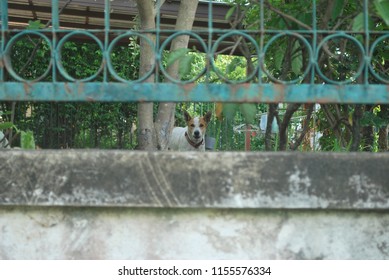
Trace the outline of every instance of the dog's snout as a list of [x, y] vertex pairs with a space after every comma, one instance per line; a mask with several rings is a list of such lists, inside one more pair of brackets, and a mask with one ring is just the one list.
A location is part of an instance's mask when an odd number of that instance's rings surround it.
[[200, 137], [200, 131], [196, 130], [194, 131], [194, 135], [196, 138]]

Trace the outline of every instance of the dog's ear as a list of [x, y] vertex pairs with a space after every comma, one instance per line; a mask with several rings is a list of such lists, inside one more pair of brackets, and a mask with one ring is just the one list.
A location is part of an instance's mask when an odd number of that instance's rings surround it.
[[192, 118], [189, 113], [185, 110], [183, 110], [184, 116], [185, 121], [187, 122]]
[[212, 113], [213, 112], [209, 111], [203, 116], [205, 117], [203, 117], [207, 124], [208, 123], [209, 123], [211, 119]]

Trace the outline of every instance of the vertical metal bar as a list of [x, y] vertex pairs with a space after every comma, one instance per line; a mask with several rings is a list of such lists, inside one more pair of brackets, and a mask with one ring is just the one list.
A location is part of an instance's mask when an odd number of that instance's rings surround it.
[[259, 64], [258, 78], [258, 83], [261, 84], [262, 84], [262, 66], [261, 68], [262, 63], [262, 59], [264, 59], [263, 53], [264, 39], [265, 35], [264, 18], [264, 0], [261, 0], [260, 3], [260, 35], [259, 54], [258, 60]]
[[58, 57], [56, 48], [57, 42], [57, 33], [56, 33], [59, 28], [59, 9], [58, 0], [52, 0], [52, 12], [51, 16], [52, 20], [52, 60], [52, 81], [55, 82], [57, 81], [57, 73], [56, 69], [57, 67], [57, 63], [56, 58]]
[[54, 31], [59, 29], [59, 9], [58, 0], [52, 0], [52, 30], [54, 30]]
[[213, 0], [210, 0], [208, 3], [208, 48], [206, 66], [207, 64], [206, 79], [206, 80], [207, 85], [210, 81], [211, 69], [210, 70], [211, 64], [211, 60], [214, 55], [215, 54], [211, 53], [212, 48], [213, 28], [212, 16], [213, 10]]
[[313, 34], [312, 39], [312, 54], [313, 56], [309, 62], [312, 66], [311, 73], [311, 78], [310, 82], [312, 86], [313, 85], [315, 80], [315, 75], [316, 63], [317, 63], [314, 58], [315, 58], [317, 49], [317, 13], [316, 8], [317, 8], [316, 4], [316, 0], [313, 0], [312, 3], [312, 30]]
[[365, 64], [364, 71], [364, 84], [366, 85], [368, 84], [369, 68], [368, 66], [370, 62], [369, 57], [369, 45], [370, 41], [369, 26], [369, 10], [368, 0], [364, 0], [363, 7], [364, 11], [363, 12], [364, 17], [364, 21], [365, 49], [365, 53], [363, 58], [362, 58]]
[[105, 0], [104, 20], [104, 45], [103, 56], [103, 60], [102, 62], [104, 66], [103, 73], [103, 80], [104, 82], [108, 82], [108, 72], [107, 65], [106, 61], [108, 60], [108, 56], [111, 55], [108, 52], [109, 41], [110, 23], [110, 0]]
[[1, 23], [2, 31], [4, 31], [8, 30], [8, 1], [1, 1], [1, 7], [0, 5], [1, 11], [1, 18], [2, 22]]
[[0, 55], [1, 63], [2, 67], [0, 67], [0, 81], [4, 82], [4, 65], [3, 58], [5, 49], [6, 33], [8, 29], [8, 1], [1, 1], [0, 9], [1, 19], [1, 51]]
[[[313, 56], [309, 62], [311, 66], [311, 70], [310, 89], [313, 93], [315, 90], [315, 84], [314, 86], [315, 81], [316, 63], [315, 59], [317, 47], [317, 11], [316, 0], [312, 0], [312, 30], [313, 34], [312, 39], [312, 56]], [[313, 134], [313, 151], [316, 151], [316, 145], [315, 141], [316, 135], [316, 105], [314, 105], [313, 120], [314, 125]]]
[[156, 21], [156, 31], [155, 50], [155, 55], [156, 63], [155, 76], [154, 81], [156, 82], [160, 82], [158, 67], [159, 67], [159, 61], [163, 58], [159, 56], [160, 40], [160, 29], [161, 31], [160, 24], [161, 19], [160, 17], [161, 1], [159, 0], [157, 0]]

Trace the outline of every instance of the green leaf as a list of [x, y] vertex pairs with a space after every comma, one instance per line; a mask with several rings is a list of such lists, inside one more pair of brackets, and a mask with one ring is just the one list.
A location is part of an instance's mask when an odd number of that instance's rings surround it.
[[375, 0], [374, 3], [375, 6], [377, 10], [377, 12], [381, 18], [385, 21], [386, 25], [388, 25], [389, 27], [389, 0]]
[[242, 103], [244, 104], [240, 104], [240, 109], [243, 116], [245, 120], [245, 123], [253, 123], [255, 119], [257, 111], [257, 107], [256, 104], [252, 103]]
[[235, 11], [236, 7], [237, 6], [234, 6], [230, 8], [227, 13], [225, 17], [226, 20], [229, 20]]
[[276, 53], [274, 59], [275, 65], [274, 65], [276, 70], [280, 70], [281, 68], [284, 57], [285, 52], [284, 51], [280, 51]]
[[363, 126], [369, 126], [371, 125], [379, 128], [384, 127], [388, 125], [388, 120], [385, 119], [378, 116], [372, 112], [365, 112], [361, 120], [362, 127]]
[[342, 12], [344, 8], [344, 0], [338, 0], [334, 2], [336, 3], [335, 4], [332, 11], [332, 15], [331, 16], [332, 20], [335, 20]]
[[35, 21], [29, 20], [28, 24], [27, 29], [32, 30], [40, 29], [41, 28], [45, 26], [42, 24], [41, 24], [40, 20], [37, 20]]
[[241, 64], [241, 58], [237, 57], [234, 57], [230, 63], [228, 64], [226, 68], [226, 72], [227, 74], [231, 74], [236, 68], [238, 66]]
[[13, 114], [12, 113], [12, 111], [6, 111], [4, 112], [0, 111], [0, 116], [9, 115]]
[[35, 142], [34, 138], [33, 133], [32, 131], [21, 131], [21, 148], [24, 149], [35, 149]]
[[302, 52], [301, 50], [297, 51], [300, 47], [299, 41], [297, 40], [296, 39], [293, 50], [292, 66], [292, 70], [294, 74], [298, 75], [302, 72], [301, 71], [303, 64]]
[[363, 13], [359, 13], [354, 19], [352, 27], [353, 32], [354, 31], [363, 31], [364, 29], [364, 17]]
[[227, 119], [228, 120], [233, 120], [234, 117], [239, 106], [239, 104], [233, 103], [227, 103], [223, 105], [223, 113]]
[[191, 49], [185, 48], [180, 48], [178, 49], [173, 51], [168, 55], [167, 62], [167, 67], [168, 67], [178, 60], [184, 57], [190, 50]]
[[[385, 60], [389, 60], [389, 49], [387, 52], [383, 52], [379, 55], [382, 56], [382, 59]], [[383, 64], [384, 66], [385, 61], [383, 61], [382, 65]]]
[[15, 127], [13, 126], [15, 125], [11, 122], [3, 122], [1, 123], [0, 124], [0, 130], [4, 130], [7, 129]]
[[[302, 13], [297, 15], [296, 18], [300, 21], [304, 23], [309, 26], [313, 25], [312, 24], [312, 13], [310, 12], [306, 13]], [[307, 29], [297, 24], [295, 24], [295, 28], [300, 30], [304, 30]]]
[[[352, 29], [354, 31], [364, 31], [364, 15], [363, 13], [359, 13], [354, 19]], [[374, 23], [371, 18], [372, 17], [368, 16], [368, 27], [369, 29], [373, 29], [374, 25]]]
[[193, 63], [194, 56], [190, 55], [187, 55], [180, 59], [179, 66], [179, 73], [181, 78], [189, 74], [190, 74], [192, 66], [192, 61]]

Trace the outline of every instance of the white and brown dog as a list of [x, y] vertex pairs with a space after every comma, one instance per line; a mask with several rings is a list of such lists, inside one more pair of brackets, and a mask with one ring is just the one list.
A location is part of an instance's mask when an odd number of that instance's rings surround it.
[[184, 110], [184, 116], [187, 126], [185, 127], [177, 127], [173, 128], [170, 140], [169, 149], [179, 151], [205, 151], [205, 135], [207, 126], [211, 119], [212, 112], [210, 111], [206, 113], [203, 117], [191, 117], [189, 113]]

